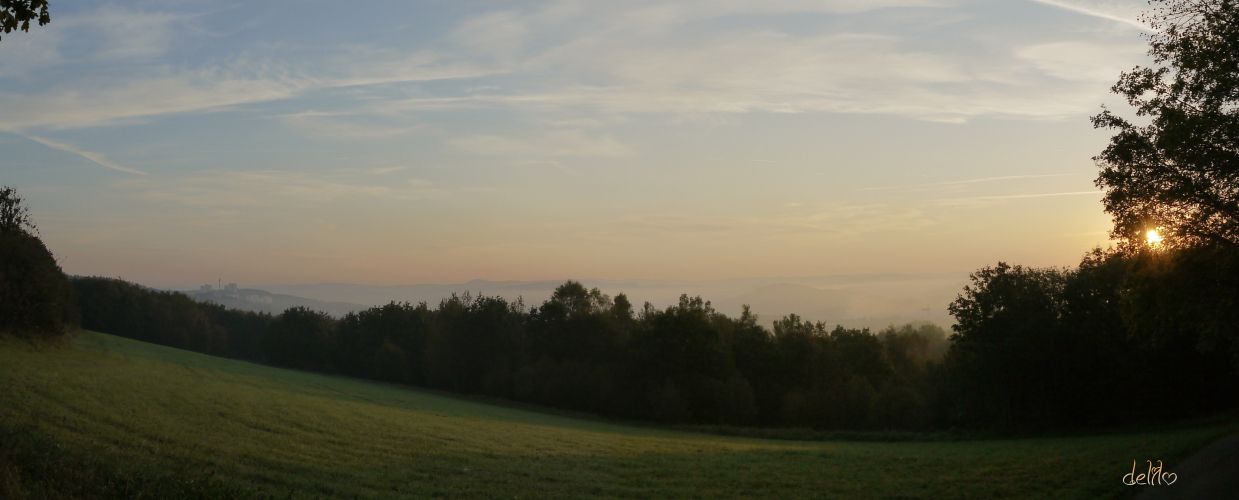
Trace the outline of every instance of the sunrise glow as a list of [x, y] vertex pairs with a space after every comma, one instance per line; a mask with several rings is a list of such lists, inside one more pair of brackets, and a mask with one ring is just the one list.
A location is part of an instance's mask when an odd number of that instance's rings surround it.
[[1163, 239], [1160, 235], [1157, 230], [1149, 230], [1146, 236], [1147, 242], [1152, 246], [1156, 246], [1160, 244]]

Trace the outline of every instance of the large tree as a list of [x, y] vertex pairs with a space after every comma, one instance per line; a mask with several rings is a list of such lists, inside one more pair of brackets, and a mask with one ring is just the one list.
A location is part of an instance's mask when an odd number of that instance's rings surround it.
[[1113, 236], [1130, 246], [1141, 246], [1148, 231], [1156, 229], [1172, 248], [1216, 243], [1227, 247], [1239, 243], [1239, 9], [1234, 0], [1151, 0], [1157, 6], [1142, 17], [1154, 32], [1148, 36], [1153, 67], [1137, 67], [1123, 74], [1111, 90], [1125, 97], [1147, 125], [1137, 125], [1106, 110], [1092, 118], [1095, 127], [1117, 130], [1106, 150], [1095, 158], [1102, 170], [1095, 184], [1106, 190], [1105, 209], [1114, 219]]
[[31, 20], [37, 20], [39, 25], [47, 25], [50, 21], [47, 0], [0, 0], [0, 28], [5, 34], [16, 30], [28, 31]]

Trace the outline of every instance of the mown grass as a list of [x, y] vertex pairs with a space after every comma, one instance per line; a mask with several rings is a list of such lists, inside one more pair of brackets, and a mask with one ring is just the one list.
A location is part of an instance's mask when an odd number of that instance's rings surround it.
[[71, 346], [35, 346], [16, 340], [0, 340], [0, 421], [10, 428], [30, 429], [61, 445], [138, 470], [210, 470], [212, 484], [302, 497], [397, 498], [420, 497], [532, 498], [555, 497], [677, 498], [1118, 498], [1133, 492], [1119, 482], [1134, 460], [1176, 460], [1222, 435], [1239, 431], [1235, 424], [1097, 436], [943, 442], [798, 442], [728, 437], [580, 419], [482, 403], [383, 384], [278, 369], [166, 348], [97, 333], [82, 332]]

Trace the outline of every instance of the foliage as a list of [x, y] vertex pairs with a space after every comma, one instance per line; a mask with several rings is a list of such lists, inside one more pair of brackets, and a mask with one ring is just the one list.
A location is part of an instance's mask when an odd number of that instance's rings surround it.
[[424, 302], [414, 306], [408, 303], [398, 304], [394, 302], [387, 305], [349, 314], [340, 320], [336, 330], [334, 364], [341, 372], [352, 376], [368, 378], [390, 382], [423, 385], [426, 379], [425, 347], [431, 324], [431, 312]]
[[332, 371], [332, 353], [336, 347], [333, 340], [336, 323], [328, 314], [297, 306], [286, 310], [272, 320], [268, 326], [263, 343], [267, 361], [273, 365], [305, 370]]
[[1168, 246], [1191, 246], [1205, 243], [1231, 245], [1239, 243], [1239, 49], [1239, 8], [1233, 0], [1155, 0], [1164, 7], [1147, 12], [1144, 18], [1156, 32], [1148, 37], [1155, 67], [1139, 67], [1123, 74], [1111, 90], [1125, 97], [1140, 116], [1151, 120], [1148, 125], [1138, 126], [1106, 110], [1092, 118], [1095, 127], [1117, 130], [1107, 148], [1094, 159], [1103, 167], [1096, 185], [1106, 190], [1105, 209], [1114, 219], [1113, 236], [1123, 239], [1127, 247], [1140, 246], [1146, 231], [1158, 228]]
[[50, 20], [47, 0], [0, 0], [0, 28], [6, 34], [16, 30], [28, 31], [30, 22], [35, 19], [40, 26], [48, 24]]
[[15, 188], [5, 186], [0, 189], [0, 232], [23, 234], [38, 237], [37, 228], [31, 220], [28, 207], [24, 205], [24, 200], [17, 192]]
[[931, 401], [923, 395], [933, 390], [927, 378], [943, 352], [941, 331], [930, 326], [890, 328], [878, 335], [806, 322], [793, 314], [776, 322], [773, 333], [761, 327], [748, 309], [736, 320], [719, 313], [701, 298], [682, 296], [678, 304], [659, 311], [647, 304], [637, 316], [623, 293], [613, 298], [570, 281], [557, 288], [550, 299], [531, 310], [497, 297], [453, 295], [436, 306], [391, 303], [335, 318], [304, 308], [291, 308], [274, 317], [195, 302], [183, 294], [151, 290], [112, 278], [75, 278], [85, 327], [163, 345], [269, 363], [278, 366], [443, 389], [464, 394], [481, 394], [606, 415], [675, 423], [739, 425], [788, 425], [817, 428], [922, 428], [939, 419], [926, 416]]
[[1121, 317], [1124, 324], [1151, 349], [1189, 348], [1211, 355], [1226, 357], [1239, 369], [1239, 248], [1210, 246], [1167, 251], [1143, 251], [1129, 257], [1130, 269], [1125, 282], [1125, 292], [1121, 298]]
[[[958, 321], [947, 361], [952, 418], [963, 423], [995, 423], [1008, 426], [1047, 425], [1093, 425], [1140, 418], [1177, 417], [1228, 408], [1239, 393], [1239, 379], [1220, 353], [1200, 348], [1199, 321], [1174, 313], [1175, 306], [1149, 304], [1168, 299], [1177, 292], [1184, 297], [1200, 297], [1199, 290], [1166, 289], [1148, 280], [1200, 282], [1199, 269], [1150, 277], [1142, 256], [1096, 250], [1086, 255], [1078, 269], [1039, 269], [1003, 264], [982, 269], [972, 275], [973, 281], [949, 308]], [[1171, 258], [1172, 252], [1162, 252], [1163, 258]]]
[[260, 336], [265, 335], [271, 315], [225, 309], [219, 305], [199, 303], [182, 293], [152, 290], [119, 279], [98, 277], [74, 277], [71, 281], [77, 297], [83, 328], [112, 333], [147, 342], [212, 354], [260, 360], [265, 352], [265, 347], [259, 347]]
[[16, 334], [47, 337], [60, 335], [74, 328], [77, 321], [77, 314], [71, 286], [52, 254], [38, 237], [38, 233], [21, 198], [13, 188], [5, 187], [0, 190], [0, 333], [11, 332]]

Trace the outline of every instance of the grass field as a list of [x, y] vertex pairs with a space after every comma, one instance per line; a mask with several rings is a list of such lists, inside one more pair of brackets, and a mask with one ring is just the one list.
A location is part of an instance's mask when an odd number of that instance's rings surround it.
[[11, 426], [34, 427], [66, 446], [90, 450], [127, 462], [153, 466], [213, 470], [220, 483], [307, 496], [379, 498], [437, 497], [518, 498], [569, 497], [710, 498], [1124, 498], [1133, 491], [1119, 482], [1134, 460], [1161, 459], [1171, 463], [1222, 435], [1239, 431], [1236, 424], [1099, 436], [948, 442], [799, 442], [734, 438], [624, 425], [495, 406], [393, 386], [278, 369], [166, 348], [96, 333], [82, 332], [70, 347], [35, 347], [13, 340], [0, 340], [0, 420]]

